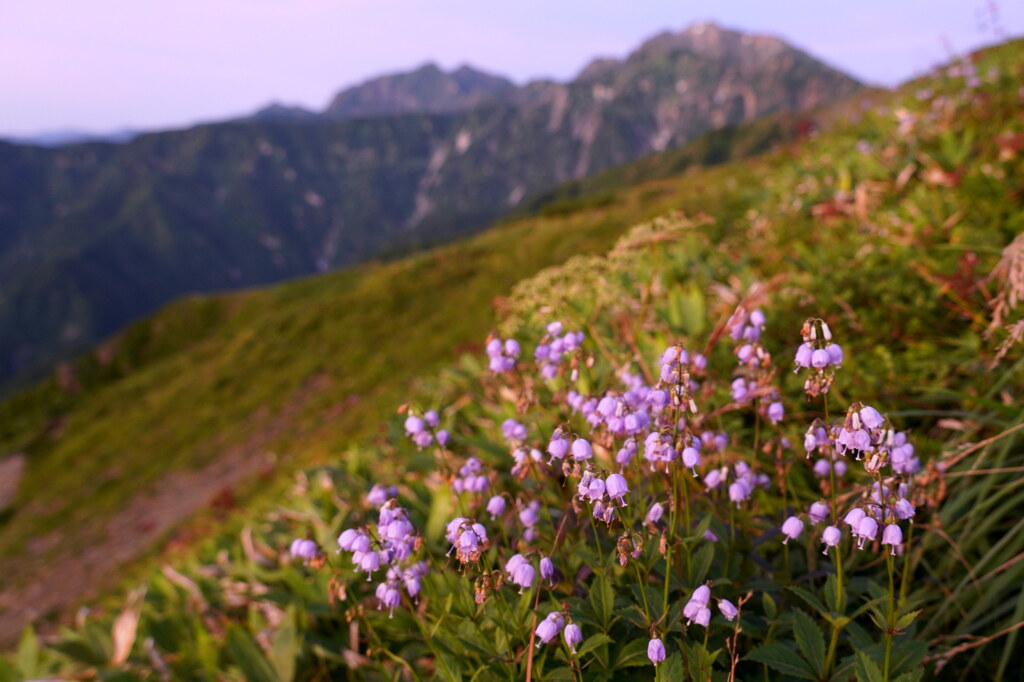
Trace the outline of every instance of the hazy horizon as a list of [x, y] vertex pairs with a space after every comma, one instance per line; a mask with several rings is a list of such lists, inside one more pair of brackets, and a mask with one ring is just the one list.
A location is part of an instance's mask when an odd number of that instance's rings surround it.
[[667, 0], [655, 0], [630, 9], [606, 0], [583, 5], [574, 2], [550, 6], [531, 0], [506, 9], [499, 23], [482, 8], [461, 0], [431, 6], [417, 0], [345, 0], [333, 3], [310, 0], [295, 2], [222, 0], [207, 7], [191, 0], [157, 12], [119, 0], [84, 6], [45, 0], [7, 9], [0, 36], [13, 58], [0, 65], [0, 82], [8, 96], [8, 105], [0, 111], [0, 135], [22, 138], [67, 131], [104, 134], [127, 129], [140, 131], [182, 127], [246, 115], [274, 102], [321, 111], [338, 91], [381, 75], [409, 71], [432, 61], [447, 71], [465, 64], [521, 84], [538, 78], [568, 81], [596, 57], [623, 57], [653, 35], [707, 20], [743, 32], [774, 35], [870, 85], [893, 86], [959, 54], [1024, 32], [1024, 7], [997, 7], [991, 2], [906, 2], [896, 6], [872, 0], [850, 7], [823, 7], [795, 0], [781, 0], [769, 9], [754, 2], [691, 3], [682, 9]]

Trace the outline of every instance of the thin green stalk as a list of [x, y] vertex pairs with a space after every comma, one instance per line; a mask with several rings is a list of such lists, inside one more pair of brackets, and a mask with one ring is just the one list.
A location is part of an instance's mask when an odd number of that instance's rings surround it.
[[653, 622], [651, 618], [646, 592], [646, 587], [639, 570], [638, 562], [635, 561], [631, 562], [634, 567], [643, 600], [645, 613], [647, 617], [648, 623]]
[[890, 676], [890, 664], [893, 634], [895, 593], [894, 584], [894, 562], [892, 553], [887, 553], [886, 558], [888, 577], [888, 592], [889, 594], [886, 636], [886, 644], [883, 674], [883, 681], [889, 682]]
[[[687, 536], [691, 530], [692, 524], [688, 491], [688, 483], [684, 480], [681, 485], [683, 492], [683, 505], [685, 520], [685, 532]], [[686, 558], [687, 574], [688, 581], [692, 583], [693, 579], [691, 557], [689, 550], [684, 552]], [[678, 469], [675, 473], [677, 479], [679, 475]], [[677, 538], [673, 537], [673, 541]]]
[[904, 562], [901, 577], [901, 583], [899, 599], [899, 605], [901, 608], [906, 604], [907, 596], [909, 589], [909, 582], [908, 577], [910, 573], [910, 549], [914, 526], [910, 524], [904, 546]]
[[[845, 609], [843, 594], [843, 568], [840, 545], [837, 544], [834, 548], [835, 552], [835, 563], [837, 575], [837, 580], [836, 603], [838, 612], [842, 614]], [[841, 628], [837, 625], [833, 623], [832, 633], [824, 667], [825, 673], [827, 679], [831, 674], [840, 632]]]
[[663, 588], [663, 593], [662, 614], [666, 614], [668, 610], [669, 595], [670, 589], [670, 582], [672, 563], [672, 543], [669, 543], [666, 550], [665, 567], [665, 578]]

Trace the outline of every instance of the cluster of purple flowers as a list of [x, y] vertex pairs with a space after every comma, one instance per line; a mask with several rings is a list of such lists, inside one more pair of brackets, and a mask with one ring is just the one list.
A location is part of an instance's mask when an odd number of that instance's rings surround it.
[[532, 500], [519, 510], [518, 516], [520, 523], [524, 526], [523, 536], [523, 540], [528, 543], [533, 541], [537, 537], [538, 533], [537, 524], [539, 523], [541, 506], [539, 501]]
[[518, 422], [512, 418], [508, 418], [502, 424], [502, 433], [506, 440], [515, 443], [520, 443], [526, 440], [528, 433], [526, 426]]
[[570, 651], [572, 655], [576, 655], [576, 648], [583, 640], [582, 631], [579, 625], [570, 621], [566, 624], [566, 615], [560, 611], [555, 611], [550, 613], [536, 625], [535, 636], [537, 640], [536, 648], [548, 643], [561, 632], [566, 646]]
[[687, 619], [687, 625], [695, 622], [699, 625], [706, 627], [709, 625], [711, 614], [708, 604], [711, 596], [710, 589], [707, 585], [700, 585], [695, 590], [690, 599], [684, 607], [683, 613], [683, 617]]
[[[912, 520], [916, 512], [914, 506], [907, 498], [908, 484], [904, 482], [899, 484], [895, 490], [876, 482], [873, 486], [871, 494], [865, 505], [853, 507], [844, 517], [843, 524], [849, 528], [852, 536], [857, 540], [858, 548], [862, 549], [866, 543], [875, 541], [882, 526], [881, 544], [890, 546], [893, 554], [904, 539], [898, 521]], [[783, 542], [798, 538], [804, 529], [804, 523], [797, 516], [790, 516], [783, 524], [781, 530], [785, 538]], [[826, 547], [823, 553], [827, 554], [828, 548], [837, 546], [842, 539], [843, 531], [835, 525], [829, 525], [822, 531], [821, 540]], [[828, 518], [829, 508], [824, 502], [818, 501], [809, 506], [808, 517], [814, 525], [822, 524]]]
[[559, 367], [565, 359], [581, 347], [585, 337], [583, 331], [571, 331], [563, 333], [563, 326], [561, 322], [557, 321], [548, 324], [546, 334], [536, 348], [534, 356], [540, 367], [540, 373], [543, 378], [550, 379], [557, 376]]
[[489, 542], [486, 527], [465, 517], [457, 517], [448, 523], [446, 529], [446, 538], [452, 546], [448, 553], [454, 550], [459, 561], [465, 563], [478, 561], [483, 552], [489, 547]]
[[731, 338], [736, 341], [756, 342], [760, 340], [766, 321], [765, 316], [761, 310], [757, 309], [748, 312], [745, 308], [741, 307], [735, 311], [726, 324], [726, 328]]
[[398, 496], [398, 486], [384, 486], [376, 483], [367, 494], [366, 501], [373, 506], [377, 508], [381, 507], [389, 500]]
[[535, 579], [536, 571], [530, 560], [519, 553], [512, 556], [506, 563], [505, 570], [508, 575], [509, 581], [520, 588], [519, 593], [522, 594], [524, 590], [532, 588]]
[[378, 603], [378, 609], [389, 608], [389, 617], [393, 616], [394, 610], [401, 602], [401, 596], [400, 589], [404, 589], [411, 600], [416, 600], [422, 587], [422, 579], [430, 572], [426, 562], [419, 561], [404, 569], [393, 566], [388, 568], [384, 581], [378, 584], [375, 593]]
[[420, 581], [427, 571], [427, 564], [411, 562], [422, 541], [409, 519], [407, 511], [394, 500], [388, 500], [380, 509], [378, 521], [375, 527], [350, 528], [343, 531], [338, 538], [339, 551], [351, 552], [352, 563], [360, 570], [367, 573], [367, 581], [372, 580], [372, 574], [383, 567], [387, 567], [385, 579], [377, 588], [376, 592], [380, 607], [392, 609], [400, 603], [399, 587], [403, 587], [410, 598], [416, 598], [420, 589]]
[[580, 481], [577, 486], [577, 499], [592, 502], [592, 514], [596, 519], [609, 524], [615, 520], [616, 506], [626, 506], [625, 496], [629, 493], [629, 488], [625, 477], [618, 473], [608, 474], [606, 478], [590, 469], [585, 469], [582, 474]]
[[290, 544], [289, 553], [292, 558], [297, 558], [302, 559], [306, 564], [320, 556], [320, 549], [316, 542], [308, 539], [297, 538]]
[[[728, 493], [730, 501], [738, 507], [753, 494], [754, 490], [759, 487], [766, 488], [770, 485], [770, 480], [767, 474], [753, 472], [748, 464], [742, 461], [737, 461], [732, 466], [733, 480], [728, 486]], [[708, 490], [713, 490], [728, 482], [730, 470], [726, 465], [708, 472], [703, 479], [705, 486]]]
[[832, 335], [827, 323], [820, 319], [812, 318], [805, 321], [801, 331], [803, 342], [798, 348], [795, 357], [796, 371], [802, 369], [812, 369], [811, 374], [805, 382], [805, 392], [812, 397], [828, 392], [834, 377], [834, 369], [842, 364], [844, 357], [842, 347], [832, 341]]
[[915, 450], [906, 432], [897, 432], [887, 425], [887, 421], [875, 408], [855, 402], [848, 410], [845, 420], [835, 429], [834, 450], [841, 455], [854, 454], [856, 459], [865, 461], [865, 469], [870, 473], [877, 473], [885, 464], [889, 464], [897, 474], [912, 475], [920, 469], [919, 459], [914, 455]]
[[732, 401], [738, 403], [755, 402], [759, 413], [763, 415], [773, 424], [781, 422], [785, 413], [784, 405], [779, 398], [777, 389], [772, 382], [774, 377], [771, 355], [760, 342], [766, 323], [766, 318], [762, 311], [756, 309], [748, 313], [745, 308], [741, 307], [734, 312], [726, 327], [731, 337], [738, 342], [734, 350], [739, 366], [738, 375], [730, 385]]
[[510, 338], [503, 341], [498, 338], [491, 338], [486, 345], [486, 351], [489, 358], [489, 368], [492, 372], [500, 373], [514, 370], [520, 353], [520, 344], [514, 339]]
[[535, 634], [538, 641], [536, 646], [539, 647], [549, 642], [562, 631], [565, 621], [565, 617], [561, 611], [556, 611], [548, 614], [546, 618], [539, 622], [535, 630]]
[[404, 427], [407, 434], [419, 448], [427, 447], [436, 441], [441, 447], [445, 447], [450, 439], [449, 433], [443, 429], [437, 429], [441, 419], [436, 411], [431, 410], [424, 413], [422, 417], [411, 413], [405, 418]]
[[813, 452], [822, 455], [814, 462], [813, 471], [818, 478], [828, 478], [832, 469], [837, 477], [842, 477], [847, 472], [847, 465], [845, 461], [836, 451], [833, 443], [838, 435], [838, 429], [833, 426], [831, 435], [826, 429], [817, 419], [809, 428], [805, 435], [804, 442], [804, 447], [808, 458]]
[[452, 484], [453, 489], [456, 493], [460, 494], [464, 492], [473, 493], [481, 493], [487, 490], [489, 483], [487, 476], [481, 473], [483, 470], [483, 466], [479, 459], [475, 457], [469, 457], [466, 462], [459, 470], [458, 475], [454, 480]]
[[702, 354], [696, 353], [691, 357], [688, 351], [682, 346], [677, 344], [666, 349], [661, 356], [659, 387], [668, 388], [669, 401], [673, 405], [686, 407], [695, 415], [698, 411], [697, 406], [693, 396], [699, 388], [699, 383], [692, 377], [703, 373], [706, 368], [707, 360]]

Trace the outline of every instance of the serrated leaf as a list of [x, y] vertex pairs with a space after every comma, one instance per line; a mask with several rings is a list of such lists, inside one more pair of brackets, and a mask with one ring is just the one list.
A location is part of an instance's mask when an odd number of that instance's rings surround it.
[[820, 677], [824, 674], [825, 642], [820, 628], [804, 611], [794, 610], [794, 633], [798, 645], [805, 658]]
[[551, 680], [557, 682], [567, 682], [575, 680], [575, 675], [570, 667], [559, 667], [550, 671], [544, 670], [542, 679], [547, 680]]
[[855, 670], [858, 682], [884, 682], [881, 670], [868, 653], [861, 651], [857, 651], [855, 655], [856, 659]]
[[888, 629], [886, 624], [884, 615], [880, 614], [874, 609], [870, 609], [868, 612], [869, 617], [879, 630], [885, 633]]
[[680, 652], [676, 651], [665, 659], [659, 666], [662, 669], [659, 671], [661, 680], [682, 680], [686, 679], [682, 656]]
[[928, 652], [928, 646], [926, 642], [902, 636], [894, 638], [892, 655], [891, 659], [892, 665], [891, 669], [893, 673], [900, 672], [911, 672], [919, 667], [922, 661]]
[[759, 646], [748, 654], [745, 659], [751, 660], [765, 664], [779, 672], [803, 679], [817, 680], [816, 674], [798, 654], [788, 647], [778, 642], [773, 642]]
[[829, 611], [816, 596], [805, 589], [795, 586], [790, 586], [788, 589], [800, 597], [813, 609], [823, 616], [827, 615]]
[[252, 682], [280, 682], [274, 670], [255, 641], [248, 632], [237, 626], [231, 625], [228, 629], [225, 645], [226, 650], [232, 660], [242, 671], [246, 679]]
[[768, 593], [762, 593], [762, 607], [766, 616], [769, 620], [773, 620], [777, 614], [777, 607], [773, 597]]
[[576, 654], [581, 657], [602, 645], [612, 643], [614, 640], [605, 633], [597, 633], [586, 639], [578, 649]]
[[921, 611], [920, 610], [907, 613], [900, 616], [896, 623], [896, 628], [901, 630], [907, 627], [916, 620]]

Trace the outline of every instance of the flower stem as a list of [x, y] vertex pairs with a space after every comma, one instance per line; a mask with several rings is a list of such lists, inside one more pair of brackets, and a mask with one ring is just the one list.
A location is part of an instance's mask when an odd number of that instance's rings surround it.
[[894, 562], [892, 553], [887, 553], [886, 558], [888, 577], [889, 596], [888, 609], [888, 614], [886, 626], [886, 644], [883, 673], [883, 681], [888, 682], [890, 678], [890, 665], [894, 620], [894, 604], [895, 600], [894, 577]]
[[646, 587], [639, 570], [638, 562], [635, 561], [631, 562], [634, 567], [643, 600], [645, 613], [649, 624], [652, 622], [646, 591]]

